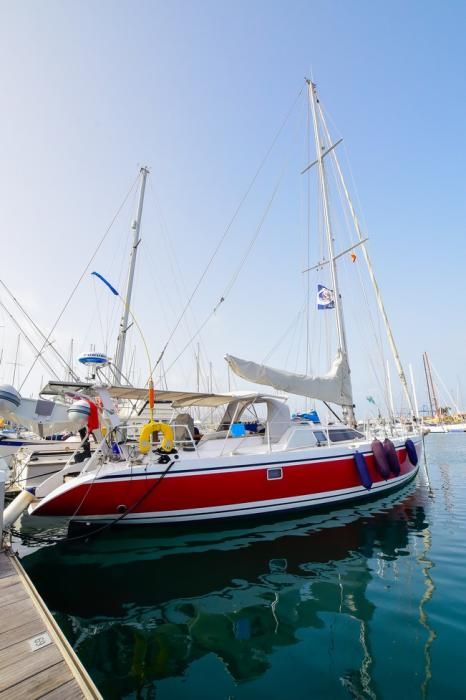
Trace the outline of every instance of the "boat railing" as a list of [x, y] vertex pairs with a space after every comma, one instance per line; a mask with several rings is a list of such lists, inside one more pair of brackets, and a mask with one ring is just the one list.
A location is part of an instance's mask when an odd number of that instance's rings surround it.
[[422, 430], [423, 424], [421, 420], [419, 421], [395, 422], [386, 420], [376, 421], [368, 419], [364, 422], [360, 432], [363, 432], [369, 440], [385, 438], [392, 438], [407, 437]]
[[[139, 436], [139, 431], [146, 423], [142, 422], [138, 425], [132, 421], [130, 424], [123, 424], [118, 426], [117, 433], [107, 435], [99, 446], [106, 455], [116, 461], [128, 460], [132, 462], [142, 461], [144, 455], [140, 452], [138, 440]], [[198, 456], [197, 444], [199, 441], [199, 437], [194, 435], [187, 424], [167, 423], [173, 430], [176, 437], [178, 428], [183, 437], [173, 439], [174, 448], [180, 451], [192, 452]], [[157, 450], [162, 445], [163, 439], [159, 439], [159, 432], [154, 432], [151, 437], [151, 451]]]

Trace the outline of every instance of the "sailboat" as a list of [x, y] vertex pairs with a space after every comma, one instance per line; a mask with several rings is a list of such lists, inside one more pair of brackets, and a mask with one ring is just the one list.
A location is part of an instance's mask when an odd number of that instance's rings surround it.
[[[338, 343], [335, 359], [329, 372], [322, 376], [300, 375], [229, 355], [225, 358], [232, 371], [251, 382], [269, 387], [267, 391], [253, 390], [222, 394], [190, 392], [157, 392], [158, 400], [169, 401], [177, 414], [169, 424], [152, 419], [142, 427], [137, 445], [127, 443], [125, 427], [113, 410], [113, 397], [122, 395], [129, 399], [154, 401], [154, 395], [145, 388], [105, 386], [95, 387], [101, 407], [101, 422], [106, 425], [105, 437], [80, 473], [76, 475], [65, 470], [47, 479], [32, 492], [21, 494], [5, 513], [5, 523], [10, 522], [27, 503], [30, 513], [37, 516], [68, 518], [72, 521], [124, 524], [162, 523], [185, 523], [281, 513], [313, 508], [331, 508], [351, 502], [378, 496], [405, 486], [417, 475], [423, 440], [419, 432], [386, 436], [383, 442], [356, 429], [351, 378], [342, 303], [338, 285], [337, 263], [342, 254], [335, 251], [330, 219], [325, 162], [329, 156], [333, 159], [342, 183], [359, 239], [355, 246], [363, 250], [403, 387], [414, 417], [414, 407], [366, 248], [365, 242], [336, 157], [335, 144], [331, 143], [314, 82], [307, 82], [316, 146], [316, 160], [307, 167], [318, 167], [328, 253], [327, 261], [333, 286], [332, 312], [335, 319]], [[292, 420], [287, 401], [287, 393], [308, 397], [341, 407], [343, 419], [338, 425], [317, 425], [307, 420]], [[199, 408], [224, 408], [217, 429], [202, 436], [197, 434], [189, 410]], [[75, 383], [72, 390], [87, 395], [93, 391], [89, 386]], [[259, 422], [252, 420], [261, 411], [266, 417]]]
[[433, 377], [431, 365], [427, 352], [423, 352], [423, 362], [426, 380], [430, 408], [431, 416], [424, 418], [424, 425], [431, 433], [449, 433], [466, 432], [466, 424], [464, 420], [464, 414], [461, 414], [457, 406], [455, 406], [455, 414], [451, 415], [448, 409], [442, 409], [439, 403], [437, 389]]
[[[75, 462], [75, 455], [82, 447], [82, 439], [74, 433], [86, 424], [81, 421], [83, 407], [79, 405], [79, 395], [76, 402], [72, 404], [70, 398], [73, 394], [73, 382], [79, 381], [79, 376], [73, 371], [72, 360], [68, 363], [44, 334], [4, 283], [0, 279], [0, 284], [33, 326], [44, 343], [42, 349], [37, 347], [16, 319], [0, 301], [0, 305], [8, 314], [36, 354], [36, 358], [40, 358], [53, 377], [59, 379], [52, 365], [44, 358], [43, 353], [45, 346], [54, 353], [68, 374], [67, 381], [56, 383], [62, 389], [49, 393], [46, 399], [42, 393], [38, 399], [26, 399], [11, 385], [0, 385], [0, 417], [19, 427], [14, 431], [0, 432], [0, 458], [11, 471], [9, 475], [10, 490], [17, 491], [17, 483], [27, 487], [35, 487], [48, 476]], [[93, 351], [80, 356], [78, 360], [93, 377], [92, 382], [79, 383], [79, 388], [90, 388], [100, 381], [95, 375], [98, 370], [105, 371], [117, 385], [127, 380], [123, 373], [127, 332], [129, 327], [129, 307], [131, 300], [138, 248], [141, 241], [140, 232], [148, 168], [142, 166], [139, 175], [139, 195], [135, 217], [131, 225], [133, 236], [125, 295], [125, 303], [121, 318], [114, 361], [110, 361], [103, 353]], [[25, 434], [24, 425], [31, 432]], [[84, 409], [88, 405], [84, 399]]]

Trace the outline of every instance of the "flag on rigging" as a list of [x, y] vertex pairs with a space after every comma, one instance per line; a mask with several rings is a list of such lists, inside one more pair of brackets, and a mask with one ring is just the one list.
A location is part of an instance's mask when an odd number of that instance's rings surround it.
[[326, 287], [318, 283], [317, 288], [317, 306], [318, 310], [332, 309], [336, 307], [335, 306], [334, 292]]

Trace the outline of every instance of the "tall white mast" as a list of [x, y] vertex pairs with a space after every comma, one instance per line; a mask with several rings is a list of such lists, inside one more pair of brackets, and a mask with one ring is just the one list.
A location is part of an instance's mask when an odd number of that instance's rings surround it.
[[413, 371], [412, 366], [413, 365], [409, 364], [409, 368], [411, 383], [412, 390], [413, 394], [415, 411], [415, 416], [418, 420], [419, 418], [419, 414], [417, 398], [415, 385]]
[[[19, 332], [17, 339], [17, 343], [16, 350], [15, 359], [14, 363], [12, 363], [14, 366], [13, 371], [12, 382], [12, 386], [15, 386], [16, 370], [19, 365], [18, 361], [20, 344], [21, 335]], [[19, 385], [19, 378], [18, 380], [18, 387]]]
[[391, 413], [391, 417], [392, 421], [395, 421], [395, 410], [392, 389], [389, 362], [387, 358], [386, 365], [387, 387], [389, 399], [389, 404]]
[[121, 383], [125, 349], [126, 337], [127, 332], [135, 268], [137, 251], [140, 241], [139, 237], [142, 214], [146, 181], [149, 170], [145, 166], [140, 169], [141, 181], [136, 217], [132, 224], [132, 228], [134, 232], [133, 242], [130, 259], [130, 264], [126, 292], [124, 299], [125, 307], [121, 318], [114, 363], [113, 363], [116, 381]]
[[[335, 299], [336, 320], [339, 348], [347, 361], [347, 351], [346, 338], [344, 326], [342, 304], [338, 286], [337, 273], [329, 211], [327, 185], [324, 166], [323, 153], [317, 115], [318, 107], [318, 100], [315, 84], [307, 80], [308, 85], [309, 99], [311, 104], [316, 148], [316, 154], [319, 172], [320, 185], [322, 197], [323, 214], [327, 240], [332, 283]], [[352, 402], [351, 405], [341, 407], [342, 408], [346, 423], [355, 424], [355, 419]], [[350, 391], [352, 396], [350, 379]]]
[[68, 372], [66, 378], [67, 381], [73, 381], [73, 360], [74, 342], [73, 337], [70, 342], [70, 347], [68, 363]]
[[[411, 413], [414, 417], [416, 413], [413, 403], [406, 378], [392, 332], [382, 299], [378, 285], [364, 240], [358, 218], [355, 211], [334, 149], [332, 153], [334, 161], [340, 180], [353, 220], [370, 276], [374, 289], [376, 298], [381, 315], [384, 321], [388, 339], [397, 369], [400, 380], [410, 408]], [[328, 139], [330, 139], [329, 133], [322, 110], [319, 105], [319, 112], [324, 129]]]

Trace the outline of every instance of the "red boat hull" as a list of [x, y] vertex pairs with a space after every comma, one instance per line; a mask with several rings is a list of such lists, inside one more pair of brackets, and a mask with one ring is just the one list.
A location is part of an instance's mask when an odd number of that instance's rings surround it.
[[[363, 453], [374, 486], [369, 490], [362, 486], [354, 459], [354, 450], [343, 450], [325, 458], [307, 459], [290, 461], [291, 454], [283, 455], [285, 461], [279, 461], [279, 454], [256, 456], [263, 461], [256, 463], [250, 461], [238, 465], [224, 464], [207, 467], [183, 469], [181, 460], [168, 470], [166, 465], [154, 465], [139, 473], [129, 471], [90, 475], [85, 479], [79, 478], [47, 497], [34, 508], [33, 515], [69, 517], [74, 520], [118, 520], [123, 523], [186, 522], [200, 520], [242, 516], [315, 507], [327, 507], [358, 499], [372, 497], [404, 485], [416, 475], [418, 468], [410, 463], [405, 446], [396, 448], [400, 464], [400, 474], [384, 480], [378, 472], [371, 452]], [[281, 478], [270, 478], [271, 472], [281, 468]], [[421, 450], [420, 441], [416, 446], [419, 455]]]

